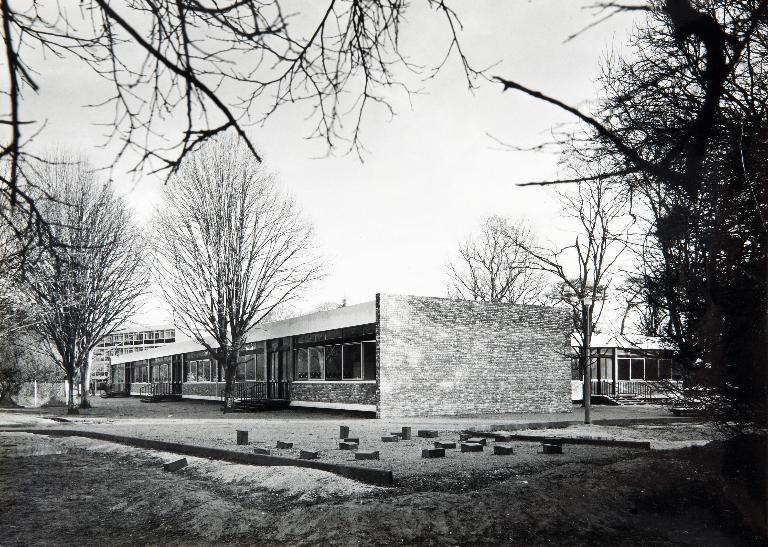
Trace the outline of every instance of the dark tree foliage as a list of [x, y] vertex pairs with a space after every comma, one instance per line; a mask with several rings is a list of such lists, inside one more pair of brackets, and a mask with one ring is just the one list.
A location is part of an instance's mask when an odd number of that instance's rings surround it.
[[[638, 30], [633, 39], [637, 58], [608, 62], [603, 81], [608, 99], [601, 106], [601, 116], [611, 123], [614, 134], [649, 162], [675, 173], [676, 177], [657, 176], [642, 169], [622, 177], [650, 231], [641, 249], [641, 295], [650, 308], [666, 312], [659, 334], [673, 343], [688, 371], [687, 402], [721, 422], [740, 429], [766, 425], [767, 382], [766, 265], [766, 216], [768, 212], [768, 46], [768, 14], [757, 1], [696, 1], [687, 26], [676, 21], [672, 12], [658, 8], [650, 13], [648, 25]], [[600, 151], [613, 158], [616, 171], [632, 167], [624, 155], [616, 152], [604, 138]]]
[[[631, 9], [647, 11], [646, 21], [633, 34], [631, 57], [609, 59], [603, 76], [604, 98], [593, 116], [506, 78], [496, 78], [507, 89], [517, 90], [566, 110], [585, 123], [585, 130], [559, 143], [580, 161], [607, 166], [598, 173], [571, 178], [576, 181], [615, 180], [623, 183], [639, 220], [647, 222], [647, 237], [638, 247], [640, 263], [633, 285], [633, 303], [646, 302], [659, 323], [660, 334], [675, 346], [688, 372], [684, 400], [731, 430], [743, 432], [767, 425], [768, 382], [767, 378], [766, 222], [768, 211], [768, 0], [656, 0], [634, 5], [600, 1], [597, 6], [614, 13]], [[568, 182], [561, 180], [533, 184]]]

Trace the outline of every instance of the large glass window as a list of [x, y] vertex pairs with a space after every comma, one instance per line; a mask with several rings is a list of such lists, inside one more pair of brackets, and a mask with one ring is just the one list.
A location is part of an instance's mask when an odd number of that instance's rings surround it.
[[309, 379], [309, 373], [308, 348], [301, 348], [294, 351], [294, 357], [296, 380], [305, 380]]
[[325, 380], [342, 380], [342, 356], [341, 345], [333, 345], [331, 346], [325, 346]]
[[645, 379], [648, 380], [655, 381], [659, 379], [659, 375], [658, 360], [654, 358], [645, 358]]
[[[211, 364], [209, 359], [200, 361], [198, 371], [199, 381], [203, 381], [208, 382], [212, 381], [211, 368]], [[202, 373], [200, 373], [200, 368], [202, 368]]]
[[365, 380], [376, 380], [376, 342], [365, 342], [362, 344], [364, 368], [363, 379]]
[[642, 380], [645, 378], [644, 373], [644, 359], [640, 358], [632, 358], [631, 361], [631, 380]]
[[266, 368], [264, 354], [265, 353], [261, 352], [256, 354], [255, 353], [256, 381], [266, 381]]
[[618, 380], [630, 380], [630, 359], [626, 358], [620, 358], [617, 360], [618, 372]]
[[672, 378], [672, 372], [671, 359], [658, 359], [659, 373], [659, 377], [662, 379], [666, 379], [668, 380]]
[[236, 374], [235, 379], [237, 382], [241, 382], [245, 381], [246, 375], [246, 364], [244, 360], [238, 363], [236, 370]]
[[324, 351], [324, 347], [313, 347], [308, 349], [309, 371], [309, 378], [312, 380], [318, 380], [323, 379], [323, 375]]
[[362, 379], [362, 367], [361, 344], [345, 344], [343, 347], [343, 379], [357, 380]]

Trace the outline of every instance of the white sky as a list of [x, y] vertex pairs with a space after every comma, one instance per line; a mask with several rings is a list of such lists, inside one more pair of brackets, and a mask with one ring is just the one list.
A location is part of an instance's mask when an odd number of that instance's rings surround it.
[[[297, 311], [310, 310], [320, 302], [345, 299], [351, 304], [372, 299], [376, 292], [445, 296], [445, 265], [458, 245], [489, 213], [530, 219], [540, 238], [561, 241], [568, 236], [550, 190], [516, 187], [516, 182], [551, 178], [557, 174], [557, 158], [542, 154], [501, 152], [487, 132], [515, 145], [529, 146], [547, 139], [552, 125], [570, 120], [554, 108], [517, 93], [502, 93], [498, 84], [484, 83], [474, 94], [468, 93], [458, 61], [454, 57], [437, 78], [423, 83], [423, 94], [412, 98], [412, 108], [402, 95], [393, 99], [399, 113], [391, 120], [382, 112], [372, 110], [364, 126], [363, 139], [370, 153], [362, 164], [355, 155], [317, 159], [325, 153], [324, 143], [305, 140], [311, 130], [304, 109], [288, 107], [276, 114], [264, 127], [253, 127], [251, 135], [270, 168], [291, 191], [316, 228], [318, 243], [329, 264], [329, 276], [306, 291]], [[561, 42], [573, 32], [594, 21], [593, 12], [580, 8], [589, 2], [562, 0], [455, 1], [451, 1], [465, 25], [461, 38], [466, 53], [477, 68], [499, 63], [489, 74], [505, 76], [584, 108], [596, 95], [595, 79], [606, 51], [621, 46], [632, 26], [631, 16], [619, 15], [565, 45]], [[103, 142], [104, 128], [92, 125], [93, 120], [109, 120], [109, 113], [83, 109], [84, 104], [97, 101], [100, 85], [96, 77], [70, 63], [43, 64], [37, 81], [43, 86], [39, 97], [28, 95], [22, 107], [27, 118], [48, 121], [35, 146], [63, 146], [84, 151], [98, 167], [110, 164], [111, 157], [96, 146]], [[415, 0], [402, 33], [403, 49], [419, 64], [435, 63], [446, 50], [448, 35], [442, 20]], [[160, 180], [149, 176], [134, 182], [119, 169], [113, 175], [141, 221], [148, 219], [159, 195]], [[170, 320], [158, 298], [150, 298], [137, 322], [158, 323]]]

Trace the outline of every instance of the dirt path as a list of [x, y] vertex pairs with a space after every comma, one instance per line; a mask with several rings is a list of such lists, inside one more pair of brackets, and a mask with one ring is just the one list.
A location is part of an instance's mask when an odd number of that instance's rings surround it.
[[716, 477], [685, 454], [700, 454], [701, 450], [681, 453], [624, 454], [618, 458], [555, 463], [546, 467], [525, 467], [499, 477], [485, 474], [480, 482], [456, 473], [445, 473], [396, 489], [366, 487], [323, 474], [305, 475], [307, 470], [275, 470], [191, 459], [189, 467], [177, 473], [164, 473], [159, 465], [162, 454], [88, 441], [4, 433], [0, 441], [0, 545], [111, 545], [286, 544], [381, 545], [425, 543], [439, 545], [473, 544], [594, 545], [743, 545], [758, 544], [740, 535], [737, 516], [719, 501], [720, 486]]

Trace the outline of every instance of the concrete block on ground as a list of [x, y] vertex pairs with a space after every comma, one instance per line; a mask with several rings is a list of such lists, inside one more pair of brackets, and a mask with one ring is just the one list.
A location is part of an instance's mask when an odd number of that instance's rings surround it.
[[477, 443], [465, 442], [461, 444], [461, 452], [483, 452], [484, 445]]
[[360, 444], [359, 438], [348, 437], [343, 439], [344, 442]]
[[494, 432], [494, 441], [497, 442], [509, 442], [513, 440], [512, 434], [500, 432]]
[[277, 449], [289, 449], [293, 447], [293, 443], [291, 442], [277, 441], [276, 446]]
[[472, 437], [466, 440], [467, 444], [468, 443], [480, 444], [484, 446], [488, 445], [487, 444], [487, 439], [484, 437]]
[[379, 451], [356, 451], [355, 454], [355, 460], [379, 460]]
[[163, 463], [163, 467], [164, 471], [173, 472], [183, 468], [188, 465], [186, 458], [182, 458], [180, 459]]
[[340, 443], [339, 441], [339, 449], [342, 450], [357, 450], [357, 449], [359, 445], [358, 443], [354, 443], [341, 441]]
[[391, 431], [390, 436], [396, 436], [401, 439], [402, 439], [402, 432], [398, 431], [396, 432], [392, 432]]
[[299, 456], [300, 459], [305, 459], [309, 460], [318, 459], [319, 457], [319, 452], [315, 451], [301, 450]]
[[349, 437], [350, 428], [347, 426], [340, 426], [340, 430], [339, 437], [340, 439], [344, 439]]
[[411, 440], [412, 431], [410, 426], [403, 426], [401, 432], [401, 437], [405, 440]]
[[461, 442], [467, 441], [468, 439], [473, 437], [475, 435], [472, 433], [460, 433], [459, 437]]
[[254, 448], [254, 453], [258, 455], [270, 455], [271, 453], [270, 449], [268, 448]]
[[455, 442], [451, 442], [435, 441], [434, 444], [435, 448], [450, 449], [456, 449], [457, 447], [457, 443]]
[[236, 430], [236, 439], [237, 445], [245, 445], [249, 444], [248, 437], [248, 431], [246, 430]]
[[417, 435], [418, 437], [427, 438], [436, 438], [439, 436], [437, 430], [418, 430]]
[[513, 446], [506, 444], [494, 444], [493, 451], [494, 455], [514, 455], [514, 450]]
[[400, 438], [398, 435], [386, 435], [381, 437], [381, 441], [384, 442], [399, 442]]
[[436, 458], [445, 457], [445, 449], [441, 448], [428, 448], [422, 450], [422, 458]]
[[558, 445], [562, 446], [563, 442], [563, 438], [550, 437], [548, 438], [544, 438], [542, 442], [548, 444], [554, 445]]
[[543, 454], [562, 454], [563, 452], [562, 448], [562, 444], [556, 444], [542, 443]]

